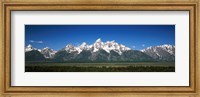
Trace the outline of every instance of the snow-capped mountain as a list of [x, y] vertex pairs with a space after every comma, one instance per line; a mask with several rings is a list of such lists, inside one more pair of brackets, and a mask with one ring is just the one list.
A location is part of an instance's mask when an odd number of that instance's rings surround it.
[[39, 61], [48, 59], [48, 61], [74, 61], [78, 62], [79, 60], [80, 62], [84, 61], [91, 62], [89, 61], [95, 62], [99, 62], [121, 61], [119, 62], [125, 61], [127, 62], [128, 61], [132, 62], [137, 61], [174, 61], [175, 59], [175, 46], [166, 44], [157, 46], [152, 46], [140, 51], [131, 49], [130, 48], [118, 43], [113, 40], [114, 41], [109, 41], [103, 42], [99, 37], [93, 44], [89, 45], [85, 42], [84, 42], [80, 45], [76, 47], [71, 44], [65, 45], [67, 46], [58, 51], [54, 51], [54, 50], [47, 47], [44, 48], [40, 50], [35, 48], [30, 45], [29, 45], [26, 47], [25, 48], [26, 60], [32, 60], [32, 58]]
[[109, 53], [110, 53], [111, 49], [112, 50], [116, 52], [121, 55], [122, 53], [122, 52], [126, 51], [131, 50], [131, 49], [121, 44], [119, 44], [114, 41], [107, 41], [104, 45], [103, 50], [104, 50]]
[[99, 51], [99, 50], [104, 48], [104, 44], [101, 40], [100, 38], [98, 39], [97, 39], [93, 45], [93, 52], [95, 52]]
[[73, 52], [77, 51], [77, 49], [71, 44], [69, 44], [63, 49], [70, 53]]
[[89, 44], [88, 46], [86, 42], [83, 42], [80, 46], [76, 47], [76, 49], [78, 52], [79, 53], [80, 53], [84, 50], [91, 50], [92, 46], [91, 44], [89, 47]]
[[41, 50], [41, 54], [43, 54], [45, 58], [53, 58], [56, 52], [55, 50], [54, 52], [54, 50], [47, 47], [46, 47]]
[[35, 50], [35, 51], [39, 51], [45, 58], [53, 58], [55, 54], [57, 51], [54, 51], [54, 50], [47, 47], [43, 48], [42, 50], [40, 49], [34, 48], [30, 43], [29, 45], [25, 47], [25, 52], [29, 52]]
[[162, 45], [159, 46], [157, 46], [162, 48], [163, 48], [163, 49], [172, 55], [175, 55], [175, 46], [167, 44]]
[[112, 50], [116, 52], [121, 55], [122, 53], [123, 52], [128, 50], [132, 50], [131, 49], [125, 46], [114, 41], [108, 41], [104, 43], [105, 42], [102, 42], [100, 38], [98, 39], [93, 43], [95, 44], [89, 45], [87, 43], [83, 42], [80, 46], [76, 47], [75, 47], [72, 45], [67, 45], [65, 48], [66, 51], [70, 53], [72, 52], [76, 52], [80, 53], [84, 50], [89, 50], [93, 52], [94, 54], [94, 52], [98, 52], [100, 50], [104, 50], [108, 53], [110, 53], [111, 49]]
[[29, 45], [25, 47], [25, 52], [28, 52], [33, 50], [37, 50], [35, 47], [34, 49], [30, 43]]
[[165, 45], [156, 46], [152, 46], [147, 48], [143, 50], [141, 50], [141, 51], [155, 59], [158, 60], [172, 61], [175, 60], [175, 46], [167, 44], [163, 44]]

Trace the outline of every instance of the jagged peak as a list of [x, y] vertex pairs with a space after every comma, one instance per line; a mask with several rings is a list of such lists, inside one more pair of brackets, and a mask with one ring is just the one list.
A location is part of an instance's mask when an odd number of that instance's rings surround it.
[[26, 47], [31, 48], [33, 46], [30, 44]]
[[43, 51], [45, 49], [49, 49], [49, 47], [45, 47], [44, 49], [43, 47]]
[[112, 40], [111, 43], [115, 43], [115, 40]]
[[169, 44], [164, 44], [162, 45], [154, 46], [150, 46], [140, 51], [143, 51], [147, 49], [150, 49], [158, 47], [165, 48], [163, 47], [171, 48], [176, 46]]
[[84, 42], [79, 46], [83, 46], [88, 45], [86, 44], [88, 43]]
[[101, 39], [102, 38], [99, 38], [95, 41], [98, 42], [102, 42]]
[[33, 50], [37, 50], [35, 47], [34, 49], [30, 43], [26, 48], [25, 46], [25, 52], [28, 52]]
[[169, 44], [164, 44], [162, 45], [157, 46], [159, 47], [173, 47], [173, 45]]
[[152, 46], [148, 47], [142, 50], [141, 51], [148, 55], [157, 60], [175, 60], [175, 46], [170, 44], [162, 44], [164, 45]]
[[[57, 52], [55, 51], [54, 50], [49, 48], [50, 47], [46, 47], [41, 50], [42, 51], [48, 51], [46, 50], [54, 52]], [[38, 50], [39, 52], [39, 49]]]
[[39, 49], [37, 50], [40, 52], [43, 50]]
[[112, 43], [116, 43], [115, 40], [111, 40], [113, 41], [106, 41], [105, 44]]
[[156, 53], [157, 51], [157, 49], [161, 49], [171, 54], [172, 55], [176, 54], [175, 53], [174, 51], [175, 47], [174, 45], [168, 44], [162, 44], [164, 45], [152, 46], [148, 47], [140, 51], [145, 52], [146, 52], [150, 50], [154, 50], [152, 51]]
[[66, 46], [67, 48], [70, 47], [75, 47], [71, 44], [67, 44]]

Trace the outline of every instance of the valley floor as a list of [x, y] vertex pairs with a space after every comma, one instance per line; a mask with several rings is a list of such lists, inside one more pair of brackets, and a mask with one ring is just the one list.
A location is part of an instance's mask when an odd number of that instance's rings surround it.
[[175, 72], [175, 62], [141, 62], [123, 63], [64, 63], [46, 62], [26, 62], [25, 65], [25, 72]]

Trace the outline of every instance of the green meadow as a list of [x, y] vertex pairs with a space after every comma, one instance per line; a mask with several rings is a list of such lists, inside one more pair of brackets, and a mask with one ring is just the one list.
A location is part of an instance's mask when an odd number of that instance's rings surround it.
[[175, 72], [175, 62], [126, 62], [128, 63], [124, 62], [108, 63], [75, 63], [57, 62], [26, 62], [25, 67], [25, 72]]

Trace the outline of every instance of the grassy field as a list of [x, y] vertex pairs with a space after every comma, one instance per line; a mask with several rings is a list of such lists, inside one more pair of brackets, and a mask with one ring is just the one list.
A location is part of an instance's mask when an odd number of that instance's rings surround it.
[[141, 62], [123, 63], [65, 63], [41, 62], [26, 62], [25, 67], [25, 71], [28, 72], [175, 72], [175, 62]]

